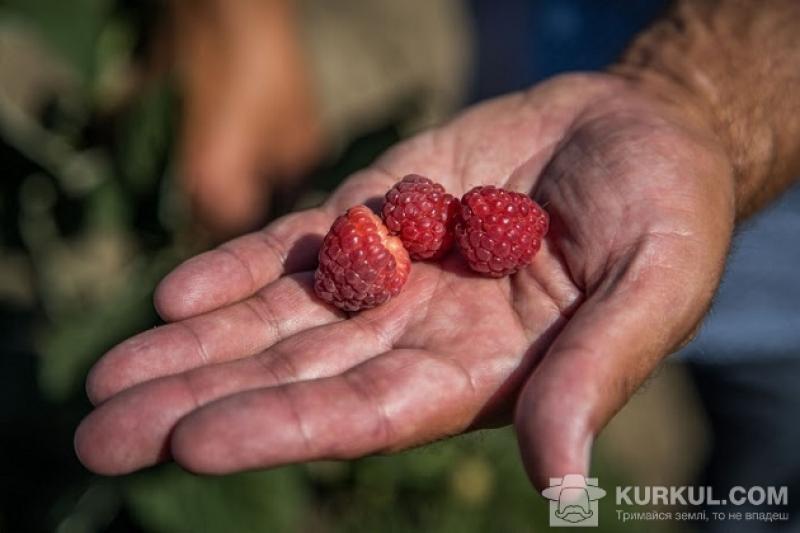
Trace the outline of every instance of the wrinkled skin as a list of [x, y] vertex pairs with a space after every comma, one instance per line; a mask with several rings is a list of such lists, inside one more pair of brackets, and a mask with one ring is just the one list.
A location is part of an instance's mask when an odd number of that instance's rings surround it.
[[[171, 458], [193, 472], [222, 473], [322, 458], [352, 458], [372, 453], [398, 450], [472, 429], [514, 422], [524, 463], [535, 484], [544, 485], [549, 476], [588, 472], [591, 440], [666, 355], [690, 337], [718, 285], [734, 223], [734, 186], [729, 164], [713, 137], [683, 111], [649, 96], [643, 89], [608, 74], [575, 75], [557, 77], [524, 93], [510, 95], [467, 110], [450, 123], [398, 145], [371, 167], [349, 178], [322, 208], [293, 214], [184, 263], [162, 282], [156, 293], [156, 308], [169, 323], [119, 344], [99, 361], [88, 378], [88, 395], [97, 406], [76, 431], [76, 449], [85, 466], [99, 473], [122, 474]], [[492, 184], [530, 193], [551, 213], [551, 230], [533, 264], [516, 275], [501, 279], [481, 278], [470, 271], [455, 251], [440, 264], [415, 263], [404, 291], [384, 306], [348, 317], [316, 300], [310, 290], [318, 243], [336, 215], [348, 207], [382, 195], [399, 177], [412, 172], [427, 174], [458, 196], [478, 184]]]

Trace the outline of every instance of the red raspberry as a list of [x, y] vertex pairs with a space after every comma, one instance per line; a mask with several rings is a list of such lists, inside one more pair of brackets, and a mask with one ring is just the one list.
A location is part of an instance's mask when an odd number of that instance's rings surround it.
[[472, 269], [490, 277], [502, 277], [513, 273], [530, 263], [541, 245], [541, 240], [547, 232], [549, 219], [547, 213], [527, 195], [490, 186], [478, 186], [466, 193], [461, 200], [461, 218], [456, 227], [456, 236], [460, 248]]
[[400, 237], [411, 258], [416, 260], [435, 259], [442, 256], [451, 249], [454, 241], [454, 228], [458, 211], [458, 201], [451, 195], [446, 193], [443, 186], [419, 175], [409, 174], [397, 183], [387, 192], [382, 211], [384, 221], [391, 233]]
[[356, 311], [380, 305], [399, 293], [408, 278], [410, 267], [410, 259], [400, 240], [390, 235], [381, 220], [367, 206], [357, 205], [336, 219], [324, 240], [319, 253], [319, 265], [316, 271], [314, 289], [319, 298], [346, 311]]

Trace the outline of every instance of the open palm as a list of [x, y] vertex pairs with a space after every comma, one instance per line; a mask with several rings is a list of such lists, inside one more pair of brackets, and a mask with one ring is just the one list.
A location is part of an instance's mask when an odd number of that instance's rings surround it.
[[[563, 75], [533, 89], [472, 108], [441, 128], [424, 133], [394, 148], [374, 165], [348, 179], [323, 207], [292, 215], [186, 262], [164, 280], [156, 293], [157, 307], [169, 324], [128, 339], [104, 356], [90, 374], [87, 389], [97, 407], [76, 431], [76, 447], [81, 460], [95, 472], [122, 474], [171, 458], [192, 471], [220, 473], [322, 458], [347, 458], [405, 448], [475, 428], [515, 421], [526, 466], [537, 483], [552, 475], [586, 472], [590, 441], [664, 356], [688, 337], [706, 309], [718, 282], [734, 222], [730, 169], [713, 140], [672, 107], [644, 94], [632, 84], [608, 75]], [[415, 263], [403, 292], [383, 306], [348, 317], [314, 298], [311, 286], [319, 242], [335, 216], [354, 204], [374, 201], [406, 173], [422, 173], [441, 183], [456, 196], [477, 185], [492, 184], [532, 193], [551, 215], [551, 230], [533, 264], [510, 278], [490, 279], [473, 274], [455, 252], [440, 263]]]

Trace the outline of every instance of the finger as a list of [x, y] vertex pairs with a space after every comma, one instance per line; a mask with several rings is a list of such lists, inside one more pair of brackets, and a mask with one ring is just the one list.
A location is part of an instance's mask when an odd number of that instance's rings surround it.
[[86, 388], [89, 399], [95, 406], [122, 390], [144, 381], [206, 365], [242, 358], [263, 351], [277, 342], [307, 329], [341, 320], [343, 315], [331, 307], [321, 304], [312, 292], [313, 273], [307, 272], [280, 278], [246, 300], [218, 310], [146, 331], [119, 344], [102, 357], [88, 375]]
[[[268, 182], [260, 172], [258, 161], [260, 154], [253, 140], [261, 138], [251, 133], [252, 117], [235, 108], [196, 98], [187, 98], [181, 137], [180, 174], [184, 189], [191, 204], [193, 216], [215, 237], [224, 238], [243, 233], [259, 226], [267, 210], [269, 191]], [[223, 98], [230, 95], [218, 94]]]
[[282, 275], [313, 269], [316, 265], [316, 258], [321, 240], [334, 218], [333, 214], [323, 209], [313, 209], [285, 216], [269, 225], [263, 230], [240, 237], [186, 261], [165, 277], [157, 287], [154, 298], [156, 309], [166, 321], [175, 321], [201, 314], [239, 301], [253, 294]]
[[522, 389], [516, 406], [515, 423], [524, 464], [535, 485], [546, 488], [549, 477], [588, 473], [591, 447], [594, 437], [630, 397], [666, 354], [675, 349], [677, 343], [687, 338], [706, 310], [721, 271], [723, 251], [692, 243], [687, 245], [683, 237], [653, 236], [645, 239], [617, 265], [568, 322]]
[[75, 446], [81, 461], [93, 471], [105, 474], [121, 474], [151, 465], [169, 457], [166, 446], [171, 431], [180, 419], [199, 407], [224, 396], [253, 389], [336, 375], [388, 349], [391, 338], [379, 333], [363, 319], [353, 319], [312, 329], [289, 338], [258, 355], [226, 363], [211, 365], [140, 384], [112, 398], [88, 416], [76, 431]]
[[480, 408], [481, 395], [474, 388], [470, 375], [455, 360], [416, 350], [397, 350], [374, 358], [342, 374], [327, 378], [255, 390], [227, 397], [207, 405], [182, 419], [171, 437], [171, 452], [177, 462], [192, 472], [223, 473], [317, 459], [346, 459], [377, 452], [398, 450], [464, 430]]
[[267, 190], [259, 173], [259, 145], [263, 145], [263, 135], [257, 135], [258, 113], [254, 113], [247, 84], [236, 83], [234, 76], [237, 63], [230, 60], [231, 50], [220, 47], [218, 42], [223, 38], [225, 24], [220, 15], [201, 3], [170, 2], [176, 24], [180, 24], [180, 31], [172, 31], [175, 66], [184, 93], [179, 158], [180, 176], [196, 217], [217, 237], [254, 228], [266, 210]]

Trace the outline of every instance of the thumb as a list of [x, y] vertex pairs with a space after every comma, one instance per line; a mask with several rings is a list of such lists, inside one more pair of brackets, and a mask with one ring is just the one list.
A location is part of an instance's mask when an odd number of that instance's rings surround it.
[[549, 477], [561, 477], [567, 474], [588, 475], [592, 442], [597, 434], [630, 397], [664, 357], [689, 337], [706, 310], [720, 277], [722, 261], [695, 241], [684, 242], [677, 236], [651, 235], [644, 238], [613, 266], [580, 306], [523, 387], [517, 402], [514, 421], [524, 465], [534, 484], [541, 489], [547, 486]]

